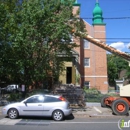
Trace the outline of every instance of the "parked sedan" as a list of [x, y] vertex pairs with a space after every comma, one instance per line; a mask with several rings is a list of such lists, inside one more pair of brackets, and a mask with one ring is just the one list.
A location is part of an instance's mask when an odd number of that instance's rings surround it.
[[4, 107], [3, 107], [2, 111], [3, 115], [7, 116], [11, 119], [15, 119], [19, 117], [17, 116], [44, 116], [51, 117], [55, 120], [57, 121], [61, 121], [64, 117], [69, 115], [73, 112], [72, 111], [69, 107], [69, 103], [64, 97], [57, 95], [34, 95], [20, 102], [16, 103], [9, 104]]

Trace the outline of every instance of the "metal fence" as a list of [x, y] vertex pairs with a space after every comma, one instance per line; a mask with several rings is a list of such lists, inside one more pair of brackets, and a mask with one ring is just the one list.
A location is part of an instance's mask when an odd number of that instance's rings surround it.
[[85, 101], [85, 94], [82, 88], [81, 87], [66, 85], [62, 86], [60, 88], [56, 88], [54, 92], [54, 94], [59, 94], [66, 98], [70, 103], [71, 106], [76, 107], [85, 107], [86, 106]]

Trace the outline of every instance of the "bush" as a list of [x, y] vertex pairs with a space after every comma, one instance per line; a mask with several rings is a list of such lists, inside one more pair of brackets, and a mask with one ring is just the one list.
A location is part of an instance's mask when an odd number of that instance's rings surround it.
[[100, 102], [101, 99], [104, 95], [99, 92], [96, 88], [93, 88], [89, 89], [84, 89], [85, 95], [86, 99], [85, 97], [86, 101], [87, 102]]
[[13, 93], [9, 94], [9, 96], [7, 100], [10, 102], [11, 102], [14, 101], [12, 102], [20, 101], [22, 98], [22, 94], [20, 93]]

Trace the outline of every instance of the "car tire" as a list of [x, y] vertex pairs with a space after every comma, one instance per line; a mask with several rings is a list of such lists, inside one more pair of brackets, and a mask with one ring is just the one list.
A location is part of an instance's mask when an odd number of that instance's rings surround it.
[[101, 102], [101, 107], [107, 107], [107, 105], [105, 103], [105, 99], [109, 97], [110, 96], [105, 95], [107, 96], [102, 97]]
[[17, 109], [13, 108], [9, 109], [8, 113], [8, 117], [11, 119], [15, 119], [18, 118], [19, 114]]
[[112, 110], [114, 114], [119, 115], [127, 115], [127, 114], [129, 111], [129, 107], [128, 103], [124, 100], [120, 99], [116, 100], [112, 103]]
[[64, 116], [63, 112], [60, 110], [55, 110], [52, 115], [52, 116], [55, 121], [59, 121], [63, 120]]

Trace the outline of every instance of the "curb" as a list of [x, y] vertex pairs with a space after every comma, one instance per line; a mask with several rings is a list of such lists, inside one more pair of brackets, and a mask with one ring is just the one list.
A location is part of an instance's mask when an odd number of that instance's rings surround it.
[[109, 117], [116, 118], [129, 117], [128, 115], [121, 115], [123, 116], [117, 115], [89, 115], [89, 117]]
[[95, 102], [86, 102], [86, 106], [89, 107], [97, 106], [101, 106], [101, 103]]

